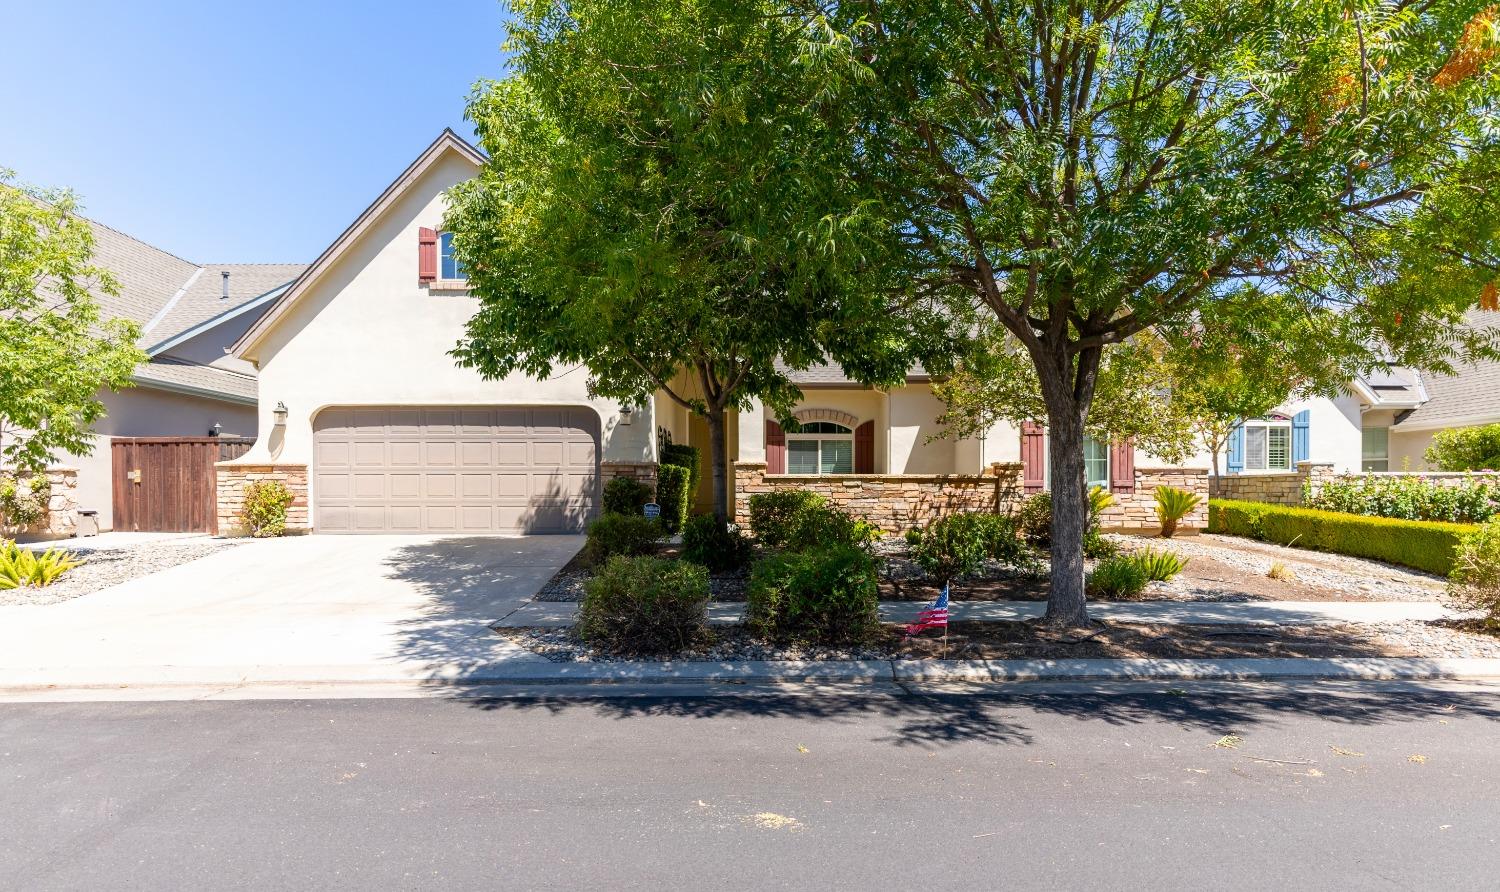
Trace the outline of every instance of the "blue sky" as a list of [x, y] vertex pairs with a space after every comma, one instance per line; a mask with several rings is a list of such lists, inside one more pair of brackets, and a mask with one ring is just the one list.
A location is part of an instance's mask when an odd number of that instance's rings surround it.
[[503, 10], [499, 0], [447, 0], [438, 4], [261, 0], [243, 3], [136, 0], [125, 2], [7, 2], [5, 50], [0, 59], [0, 163], [31, 184], [73, 188], [93, 218], [194, 262], [292, 262], [313, 260], [445, 126], [472, 140], [472, 129], [463, 119], [464, 104], [474, 80], [502, 75]]

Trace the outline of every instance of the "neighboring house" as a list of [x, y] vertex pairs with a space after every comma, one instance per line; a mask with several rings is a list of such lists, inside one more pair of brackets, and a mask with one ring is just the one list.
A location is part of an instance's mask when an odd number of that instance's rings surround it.
[[91, 220], [94, 239], [94, 262], [110, 271], [119, 283], [118, 294], [96, 294], [103, 317], [132, 319], [143, 328], [139, 345], [150, 357], [133, 375], [134, 386], [117, 392], [100, 391], [107, 415], [95, 425], [96, 445], [90, 456], [60, 456], [59, 463], [78, 468], [75, 500], [79, 509], [97, 511], [100, 529], [113, 528], [111, 441], [117, 437], [154, 437], [255, 436], [256, 430], [256, 386], [253, 366], [225, 354], [226, 349], [303, 267], [299, 264], [197, 264], [178, 257]]

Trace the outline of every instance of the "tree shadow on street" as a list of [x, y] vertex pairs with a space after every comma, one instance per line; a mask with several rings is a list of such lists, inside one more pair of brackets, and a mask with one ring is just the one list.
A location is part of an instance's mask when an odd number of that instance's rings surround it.
[[1500, 721], [1500, 698], [1492, 694], [1419, 689], [1388, 691], [1333, 689], [1323, 692], [1264, 685], [1179, 690], [1165, 683], [1160, 690], [1122, 693], [1048, 689], [1045, 685], [935, 692], [905, 691], [697, 694], [636, 696], [538, 695], [496, 698], [477, 695], [470, 701], [475, 707], [496, 712], [546, 712], [554, 714], [580, 710], [619, 720], [650, 718], [784, 718], [851, 725], [869, 723], [880, 731], [871, 740], [896, 746], [934, 747], [970, 743], [1026, 745], [1036, 741], [1024, 722], [1028, 714], [1049, 713], [1076, 719], [1081, 734], [1097, 723], [1114, 727], [1160, 722], [1219, 735], [1272, 726], [1284, 719], [1309, 717], [1345, 726], [1427, 721], [1453, 716]]

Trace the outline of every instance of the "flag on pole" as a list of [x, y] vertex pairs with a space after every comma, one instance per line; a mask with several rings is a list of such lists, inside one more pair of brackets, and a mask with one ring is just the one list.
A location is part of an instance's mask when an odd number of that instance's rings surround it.
[[918, 614], [915, 622], [906, 626], [906, 637], [911, 637], [924, 630], [934, 628], [943, 628], [946, 632], [949, 616], [949, 588], [946, 583], [939, 597], [933, 602], [922, 609]]

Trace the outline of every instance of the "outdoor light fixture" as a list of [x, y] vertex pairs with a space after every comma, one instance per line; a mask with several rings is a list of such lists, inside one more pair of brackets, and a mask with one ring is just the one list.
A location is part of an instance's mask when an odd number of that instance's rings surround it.
[[628, 405], [621, 405], [619, 409], [620, 418], [619, 425], [628, 425], [632, 423], [633, 408]]
[[288, 415], [288, 410], [283, 401], [278, 401], [273, 411], [276, 426], [285, 426]]

